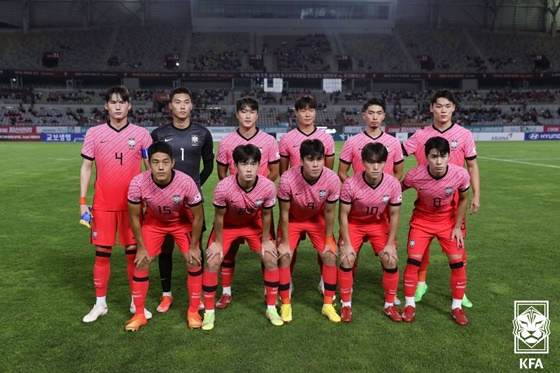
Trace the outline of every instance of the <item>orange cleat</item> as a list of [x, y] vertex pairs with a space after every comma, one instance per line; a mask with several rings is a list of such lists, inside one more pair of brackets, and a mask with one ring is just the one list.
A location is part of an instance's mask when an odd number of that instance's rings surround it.
[[168, 311], [173, 302], [173, 297], [171, 296], [162, 296], [161, 299], [161, 301], [156, 310], [161, 313], [164, 313]]
[[128, 331], [137, 331], [143, 326], [147, 324], [147, 320], [145, 316], [146, 315], [140, 314], [142, 315], [134, 315], [131, 319], [127, 321], [127, 325], [125, 326], [125, 330]]
[[202, 327], [202, 319], [199, 313], [197, 312], [187, 312], [187, 316], [188, 326], [191, 329], [197, 329]]

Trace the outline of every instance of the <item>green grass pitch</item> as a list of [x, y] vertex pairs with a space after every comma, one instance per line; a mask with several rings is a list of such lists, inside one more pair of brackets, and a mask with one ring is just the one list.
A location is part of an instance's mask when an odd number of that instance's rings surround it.
[[[468, 218], [467, 251], [469, 255], [467, 292], [475, 307], [465, 310], [471, 322], [466, 328], [455, 325], [450, 316], [449, 267], [437, 243], [432, 246], [432, 261], [428, 273], [429, 291], [418, 305], [416, 320], [411, 324], [392, 322], [382, 314], [383, 296], [380, 267], [369, 246], [363, 247], [355, 284], [353, 300], [354, 320], [350, 323], [331, 324], [320, 314], [322, 299], [316, 291], [319, 274], [315, 253], [308, 240], [300, 246], [294, 277], [295, 289], [293, 299], [294, 321], [281, 327], [272, 327], [264, 316], [262, 275], [257, 257], [244, 245], [238, 255], [233, 287], [234, 300], [227, 310], [218, 310], [214, 331], [188, 330], [185, 319], [187, 304], [184, 263], [176, 249], [173, 282], [175, 303], [166, 315], [155, 312], [161, 291], [156, 263], [152, 266], [147, 308], [154, 312], [154, 318], [137, 333], [125, 333], [124, 326], [129, 316], [130, 300], [122, 248], [114, 248], [108, 297], [109, 313], [91, 325], [80, 321], [96, 300], [92, 282], [93, 248], [88, 241], [88, 230], [78, 224], [79, 173], [81, 143], [0, 143], [0, 317], [1, 323], [0, 372], [307, 372], [501, 372], [519, 370], [519, 358], [539, 357], [548, 371], [560, 371], [560, 303], [559, 299], [560, 277], [560, 142], [478, 143], [482, 191], [480, 212]], [[515, 355], [512, 323], [515, 300], [549, 300], [551, 328], [549, 355]], [[406, 259], [405, 244], [409, 219], [415, 192], [407, 190], [403, 197], [399, 243], [401, 279]], [[204, 188], [205, 199], [209, 202], [217, 179], [215, 172]], [[212, 203], [206, 203], [207, 223], [211, 225], [213, 214]], [[414, 159], [405, 160], [405, 169], [413, 167]], [[401, 281], [398, 295], [403, 300]], [[337, 143], [338, 154], [343, 143]]]

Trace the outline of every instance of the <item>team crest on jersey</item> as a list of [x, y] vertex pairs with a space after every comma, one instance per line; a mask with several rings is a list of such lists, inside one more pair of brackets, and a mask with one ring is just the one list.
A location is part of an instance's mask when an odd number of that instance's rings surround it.
[[409, 243], [409, 247], [412, 248], [414, 248], [415, 244], [415, 240], [411, 240]]
[[453, 188], [451, 187], [447, 187], [445, 190], [445, 194], [448, 196], [452, 194], [453, 192]]
[[320, 190], [319, 192], [319, 196], [322, 200], [323, 199], [325, 198], [327, 194], [326, 190], [322, 189], [324, 190]]
[[93, 230], [92, 234], [92, 238], [95, 239], [97, 239], [98, 235], [98, 231], [97, 230]]
[[389, 195], [385, 194], [384, 196], [383, 194], [382, 201], [385, 204], [389, 202]]
[[181, 199], [179, 195], [174, 195], [173, 198], [173, 202], [176, 206], [177, 205], [180, 203]]
[[255, 201], [256, 206], [261, 206], [263, 204], [263, 200], [261, 199], [259, 199]]
[[134, 138], [129, 138], [128, 140], [128, 144], [129, 148], [133, 149], [134, 148], [136, 143]]
[[458, 145], [458, 140], [453, 140], [450, 142], [450, 146], [452, 150], [453, 150], [457, 149]]
[[193, 135], [191, 138], [191, 145], [194, 146], [198, 146], [199, 142], [199, 139], [197, 135]]

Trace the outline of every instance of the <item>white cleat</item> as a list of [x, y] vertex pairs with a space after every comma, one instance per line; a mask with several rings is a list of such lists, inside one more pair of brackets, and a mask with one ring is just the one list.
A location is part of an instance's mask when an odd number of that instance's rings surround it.
[[99, 305], [95, 304], [91, 310], [87, 315], [83, 317], [83, 322], [88, 323], [90, 323], [95, 321], [101, 316], [107, 315], [108, 309], [107, 305]]
[[401, 302], [396, 296], [393, 303], [394, 306], [399, 307], [401, 304]]
[[[152, 318], [152, 313], [145, 308], [144, 309], [144, 314], [147, 320]], [[137, 313], [136, 312], [136, 308], [133, 301], [131, 301], [130, 309], [130, 313], [133, 314]]]

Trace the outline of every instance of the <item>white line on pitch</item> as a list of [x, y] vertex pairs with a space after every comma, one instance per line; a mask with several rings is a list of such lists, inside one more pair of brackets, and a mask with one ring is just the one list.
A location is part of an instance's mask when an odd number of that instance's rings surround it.
[[560, 169], [560, 166], [535, 163], [528, 162], [515, 160], [505, 159], [499, 159], [495, 158], [485, 157], [478, 156], [477, 158], [488, 160], [498, 161], [505, 162], [513, 163], [524, 164], [535, 166], [539, 166]]

